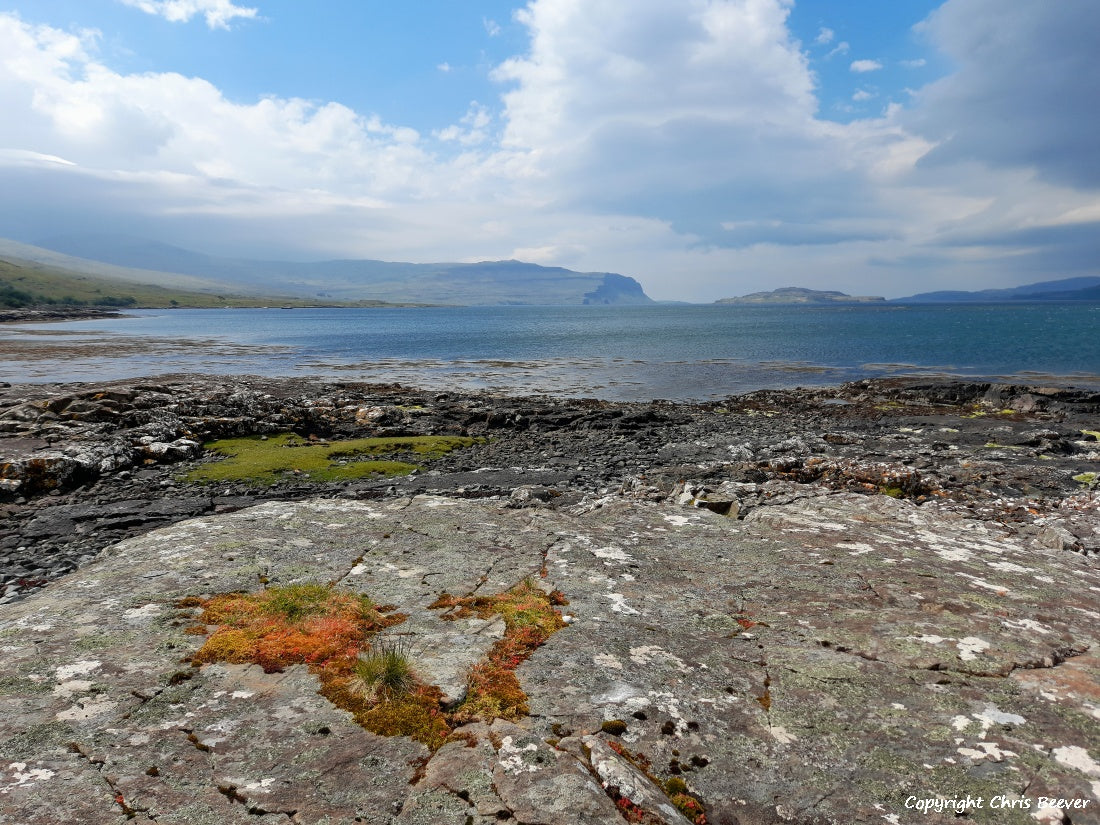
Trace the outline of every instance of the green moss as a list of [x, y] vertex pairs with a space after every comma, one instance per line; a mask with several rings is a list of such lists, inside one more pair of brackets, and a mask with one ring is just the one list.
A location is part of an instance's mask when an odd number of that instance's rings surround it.
[[902, 498], [904, 491], [898, 487], [883, 487], [879, 489], [882, 494], [894, 498]]
[[1085, 487], [1092, 487], [1096, 482], [1099, 475], [1095, 472], [1087, 472], [1072, 476], [1073, 480], [1081, 484]]
[[1081, 432], [1085, 437], [1091, 437], [1100, 442], [1100, 431], [1083, 429]]
[[430, 436], [369, 438], [332, 442], [310, 442], [290, 432], [268, 438], [260, 436], [222, 440], [206, 443], [205, 448], [226, 458], [220, 461], [202, 465], [186, 475], [184, 480], [198, 482], [239, 481], [273, 485], [288, 476], [308, 477], [311, 481], [341, 481], [377, 475], [392, 476], [407, 475], [418, 466], [407, 461], [381, 457], [412, 454], [428, 460], [439, 457], [455, 449], [470, 446], [476, 439], [456, 436]]
[[52, 684], [46, 681], [38, 682], [19, 676], [0, 676], [0, 696], [13, 696], [17, 697], [43, 693], [50, 693], [52, 689]]
[[620, 736], [627, 731], [627, 724], [621, 720], [614, 719], [604, 721], [601, 726], [601, 731], [613, 735]]

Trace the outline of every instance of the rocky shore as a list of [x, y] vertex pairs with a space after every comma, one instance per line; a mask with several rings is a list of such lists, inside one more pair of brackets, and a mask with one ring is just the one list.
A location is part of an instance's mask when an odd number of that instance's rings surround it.
[[[496, 497], [553, 508], [613, 493], [695, 499], [718, 512], [734, 507], [742, 518], [756, 506], [806, 494], [819, 487], [897, 496], [1006, 523], [1048, 545], [1088, 553], [1100, 552], [1100, 537], [1086, 513], [1100, 468], [1100, 392], [971, 383], [929, 383], [901, 380], [870, 381], [826, 389], [757, 392], [710, 405], [640, 404], [428, 393], [397, 386], [330, 384], [290, 379], [165, 376], [154, 379], [91, 384], [6, 386], [0, 392], [0, 602], [73, 570], [118, 540], [183, 518], [238, 509], [264, 500], [333, 496], [360, 500], [428, 492], [468, 498]], [[191, 483], [182, 479], [187, 470], [212, 459], [201, 446], [212, 439], [283, 432], [327, 440], [372, 436], [467, 435], [486, 440], [442, 458], [412, 476], [329, 482], [291, 475], [271, 486], [241, 482]]]
[[[907, 380], [868, 381], [827, 389], [758, 392], [704, 405], [499, 397], [287, 379], [162, 376], [138, 381], [0, 387], [0, 641], [8, 661], [0, 686], [0, 822], [253, 822], [262, 815], [298, 822], [472, 822], [947, 823], [968, 796], [971, 822], [1008, 823], [1100, 822], [1100, 635], [1100, 394], [1072, 389]], [[322, 698], [305, 663], [271, 674], [245, 662], [187, 666], [204, 637], [187, 634], [189, 600], [310, 580], [367, 593], [405, 617], [393, 630], [422, 674], [452, 706], [462, 701], [465, 674], [505, 630], [485, 617], [440, 624], [439, 607], [451, 595], [496, 597], [526, 579], [567, 598], [566, 626], [518, 667], [529, 714], [465, 724], [440, 748], [367, 732]], [[202, 445], [247, 436], [232, 449], [330, 449], [332, 469], [291, 467], [274, 479], [209, 472], [227, 459]], [[386, 460], [417, 465], [411, 474], [356, 476], [352, 442], [370, 437], [389, 444]], [[468, 439], [434, 452], [437, 436]]]
[[20, 323], [50, 321], [63, 321], [110, 317], [117, 317], [123, 314], [117, 310], [99, 307], [38, 306], [34, 307], [0, 309], [0, 323]]

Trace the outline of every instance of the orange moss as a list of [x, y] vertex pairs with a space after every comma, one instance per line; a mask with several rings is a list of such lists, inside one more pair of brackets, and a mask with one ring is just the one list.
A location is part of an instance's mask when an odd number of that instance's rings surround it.
[[254, 594], [233, 593], [215, 596], [202, 603], [201, 623], [220, 626], [192, 659], [200, 664], [217, 661], [258, 664], [267, 672], [275, 672], [293, 664], [305, 664], [346, 669], [350, 667], [370, 634], [396, 623], [396, 619], [383, 617], [365, 597], [331, 590], [321, 585], [309, 584], [273, 588]]
[[455, 597], [448, 594], [441, 595], [430, 607], [450, 611], [441, 618], [452, 619], [476, 615], [484, 619], [496, 613], [505, 620], [505, 634], [490, 650], [484, 661], [474, 666], [469, 675], [466, 698], [452, 716], [454, 721], [464, 723], [478, 718], [488, 723], [497, 718], [516, 719], [528, 714], [527, 697], [514, 673], [517, 667], [566, 623], [554, 605], [567, 603], [560, 591], [547, 594], [528, 579], [509, 591], [490, 597]]
[[191, 660], [196, 664], [219, 662], [259, 664], [268, 673], [296, 664], [306, 664], [322, 683], [319, 692], [337, 707], [349, 712], [362, 727], [383, 736], [403, 735], [421, 742], [434, 751], [446, 741], [455, 726], [475, 719], [518, 718], [528, 713], [527, 698], [514, 671], [539, 646], [566, 623], [553, 605], [567, 603], [560, 593], [546, 594], [527, 580], [511, 590], [493, 597], [454, 597], [444, 594], [431, 607], [451, 610], [444, 618], [501, 615], [505, 623], [505, 634], [470, 672], [466, 700], [450, 715], [442, 710], [442, 691], [412, 679], [409, 691], [380, 693], [364, 690], [355, 668], [371, 634], [405, 620], [401, 614], [387, 615], [364, 597], [313, 584], [271, 588], [254, 594], [230, 593], [204, 600], [182, 599], [180, 607], [202, 607], [195, 632], [213, 624], [218, 626]]

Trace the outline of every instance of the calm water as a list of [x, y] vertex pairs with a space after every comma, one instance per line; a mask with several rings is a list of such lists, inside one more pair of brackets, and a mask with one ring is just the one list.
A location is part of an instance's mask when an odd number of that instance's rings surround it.
[[1007, 378], [1100, 386], [1100, 304], [1050, 305], [787, 307], [683, 306], [627, 307], [543, 307], [140, 311], [128, 318], [0, 327], [0, 379], [11, 381], [97, 380], [174, 372], [320, 376], [344, 380], [391, 381], [436, 388], [490, 389], [503, 392], [594, 396], [611, 399], [709, 399], [760, 388], [834, 384], [863, 377], [922, 374]]

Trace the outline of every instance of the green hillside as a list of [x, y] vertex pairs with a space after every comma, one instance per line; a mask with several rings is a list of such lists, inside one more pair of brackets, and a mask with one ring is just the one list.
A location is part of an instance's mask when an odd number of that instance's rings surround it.
[[100, 277], [19, 259], [0, 259], [0, 307], [14, 308], [45, 305], [62, 306], [95, 306], [145, 308], [191, 307], [198, 308], [221, 307], [291, 306], [387, 306], [385, 301], [335, 302], [276, 296], [253, 296], [237, 294], [189, 291]]

